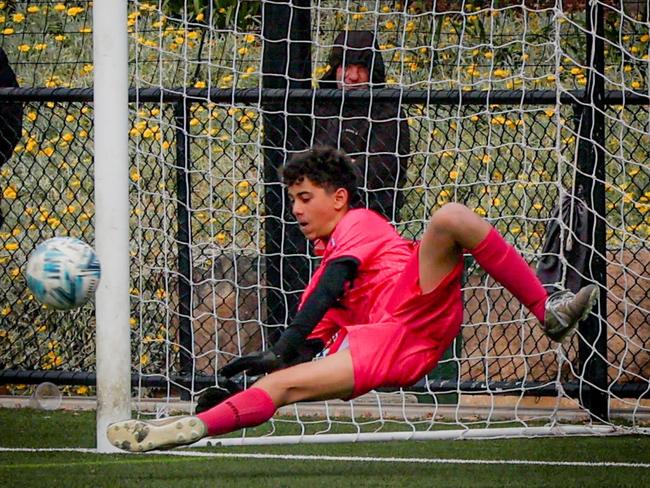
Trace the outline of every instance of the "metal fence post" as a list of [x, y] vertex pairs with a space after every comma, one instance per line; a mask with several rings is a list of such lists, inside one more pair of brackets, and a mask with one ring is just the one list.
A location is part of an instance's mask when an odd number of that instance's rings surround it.
[[[176, 177], [177, 207], [176, 211], [178, 222], [178, 226], [176, 238], [178, 251], [178, 264], [179, 268], [178, 287], [179, 338], [180, 350], [180, 371], [183, 376], [192, 374], [193, 366], [193, 336], [191, 318], [191, 286], [192, 268], [190, 256], [190, 236], [189, 211], [191, 198], [190, 194], [189, 149], [188, 133], [189, 129], [189, 109], [185, 101], [180, 101], [174, 105], [174, 116], [176, 128]], [[183, 390], [180, 397], [185, 400], [189, 399], [189, 395]]]
[[601, 2], [591, 2], [586, 12], [586, 65], [591, 67], [581, 115], [580, 132], [580, 141], [578, 149], [578, 164], [579, 172], [576, 181], [576, 188], [582, 187], [587, 206], [590, 210], [590, 227], [592, 231], [589, 242], [584, 244], [588, 245], [589, 280], [600, 285], [600, 295], [596, 313], [591, 315], [580, 326], [579, 357], [581, 369], [584, 373], [584, 380], [581, 380], [581, 400], [595, 418], [606, 421], [608, 417], [607, 327], [606, 237], [605, 226], [606, 222], [605, 165], [605, 108], [604, 97], [605, 93], [604, 74], [605, 69], [604, 40], [604, 14]]
[[[310, 124], [301, 109], [305, 104], [287, 99], [277, 102], [261, 102], [264, 109], [264, 178], [265, 218], [264, 222], [267, 296], [267, 323], [271, 325], [286, 324], [297, 305], [299, 296], [297, 291], [305, 285], [309, 277], [309, 260], [304, 256], [307, 252], [306, 242], [297, 225], [287, 221], [288, 214], [282, 186], [279, 180], [278, 171], [291, 152], [306, 148], [309, 142]], [[310, 0], [294, 0], [265, 3], [263, 9], [263, 88], [290, 89], [311, 87], [311, 35]]]

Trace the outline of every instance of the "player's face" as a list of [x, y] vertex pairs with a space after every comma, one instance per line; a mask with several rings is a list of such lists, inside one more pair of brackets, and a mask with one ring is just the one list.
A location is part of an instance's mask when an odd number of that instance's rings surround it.
[[344, 67], [339, 65], [336, 72], [336, 77], [339, 89], [344, 89], [348, 90], [364, 88], [368, 88], [369, 76], [369, 72], [366, 66], [358, 64], [349, 64]]
[[342, 188], [333, 191], [329, 191], [322, 187], [315, 184], [305, 177], [301, 182], [294, 184], [288, 188], [289, 197], [292, 203], [292, 211], [298, 223], [303, 234], [310, 240], [320, 239], [327, 240], [330, 236], [339, 221], [348, 209], [348, 191]]

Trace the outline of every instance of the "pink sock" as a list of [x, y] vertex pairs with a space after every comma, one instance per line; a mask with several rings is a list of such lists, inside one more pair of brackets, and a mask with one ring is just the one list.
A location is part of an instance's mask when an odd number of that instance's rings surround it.
[[250, 388], [235, 395], [218, 405], [208, 410], [197, 415], [207, 426], [209, 435], [219, 435], [231, 432], [241, 428], [257, 426], [263, 423], [271, 418], [275, 412], [276, 408], [271, 398], [266, 391], [259, 388]]
[[544, 318], [545, 305], [548, 294], [535, 274], [515, 248], [506, 242], [496, 229], [492, 228], [486, 237], [473, 249], [469, 251], [475, 258], [481, 267], [508, 290], [542, 322]]

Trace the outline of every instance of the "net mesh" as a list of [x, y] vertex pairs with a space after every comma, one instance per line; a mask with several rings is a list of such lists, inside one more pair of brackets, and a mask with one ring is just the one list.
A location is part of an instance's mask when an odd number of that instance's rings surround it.
[[[606, 333], [606, 392], [611, 416], [624, 406], [634, 427], [648, 403], [617, 388], [633, 384], [641, 393], [650, 390], [648, 332], [650, 309], [648, 259], [650, 188], [648, 106], [627, 100], [648, 93], [650, 22], [645, 2], [599, 2], [604, 11], [604, 89], [621, 91], [622, 101], [604, 106], [604, 178], [582, 163], [584, 143], [592, 147], [599, 141], [586, 124], [576, 90], [587, 89], [594, 72], [585, 38], [588, 28], [584, 2], [329, 1], [311, 1], [311, 72], [291, 79], [302, 86], [328, 87], [321, 79], [331, 73], [331, 53], [341, 32], [366, 31], [373, 33], [371, 81], [398, 90], [395, 100], [359, 103], [356, 109], [314, 98], [296, 108], [287, 96], [281, 104], [235, 101], [235, 96], [214, 103], [203, 89], [261, 89], [263, 82], [264, 23], [274, 2], [129, 2], [130, 62], [131, 86], [140, 89], [163, 88], [181, 102], [137, 98], [130, 111], [133, 371], [140, 379], [137, 397], [161, 396], [160, 403], [170, 407], [178, 396], [191, 397], [204, 390], [215, 370], [234, 357], [266, 347], [293, 312], [292, 305], [304, 286], [301, 276], [318, 266], [297, 236], [287, 206], [270, 215], [265, 199], [270, 190], [264, 154], [276, 149], [286, 159], [297, 149], [329, 137], [363, 161], [365, 200], [370, 202], [383, 191], [395, 196], [387, 212], [403, 236], [418, 239], [432, 211], [450, 201], [462, 202], [490, 221], [534, 265], [539, 259], [553, 208], [585, 179], [605, 184], [606, 252], [598, 251], [606, 264], [607, 314], [598, 318]], [[468, 259], [464, 281], [465, 313], [462, 332], [436, 369], [411, 389], [371, 394], [347, 406], [334, 402], [324, 406], [325, 423], [310, 421], [304, 406], [286, 411], [292, 419], [269, 424], [271, 431], [330, 431], [332, 425], [358, 431], [392, 425], [429, 428], [440, 423], [526, 425], [557, 420], [567, 408], [586, 418], [582, 400], [567, 385], [588, 383], [578, 337], [564, 348], [548, 342], [534, 320], [508, 293]], [[33, 243], [52, 235], [73, 234], [92, 242], [92, 108], [84, 103], [31, 103], [25, 106], [25, 134], [11, 162], [2, 168], [4, 226], [0, 260], [7, 291], [2, 309], [3, 363], [18, 369], [93, 370], [91, 306], [66, 316], [69, 325], [60, 326], [60, 316], [38, 306], [25, 294], [20, 273]], [[23, 86], [91, 87], [91, 3], [15, 2], [3, 6], [4, 28], [1, 42]], [[487, 94], [487, 100], [445, 102], [426, 96], [414, 103], [404, 101], [410, 90], [458, 90], [462, 94]], [[307, 136], [281, 132], [267, 122], [296, 113], [310, 121]], [[381, 165], [406, 165], [404, 178], [372, 180]], [[273, 297], [279, 295], [287, 312], [281, 319], [269, 312]], [[531, 102], [525, 95], [534, 90], [553, 91], [543, 101]], [[279, 281], [269, 272], [276, 252], [283, 263]], [[345, 138], [345, 128], [367, 129], [366, 137]], [[534, 394], [546, 385], [558, 391], [542, 401]], [[387, 146], [372, 140], [376, 133], [395, 135]], [[588, 278], [588, 267], [576, 270], [563, 252], [560, 259], [571, 269]], [[264, 231], [273, 218], [282, 224], [273, 236]], [[579, 237], [562, 224], [564, 244]], [[495, 103], [502, 89], [517, 95]], [[163, 389], [147, 387], [150, 380], [162, 381]], [[386, 76], [375, 79], [380, 59]], [[306, 5], [293, 1], [296, 17]]]

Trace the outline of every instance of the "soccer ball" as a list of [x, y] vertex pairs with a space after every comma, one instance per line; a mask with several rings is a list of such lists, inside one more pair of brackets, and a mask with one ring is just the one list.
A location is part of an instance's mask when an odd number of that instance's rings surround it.
[[47, 240], [37, 246], [28, 259], [26, 271], [27, 284], [34, 295], [39, 301], [60, 310], [68, 310], [82, 305], [93, 296], [99, 282], [101, 273], [99, 260], [93, 248], [79, 239], [67, 237], [56, 237]]

